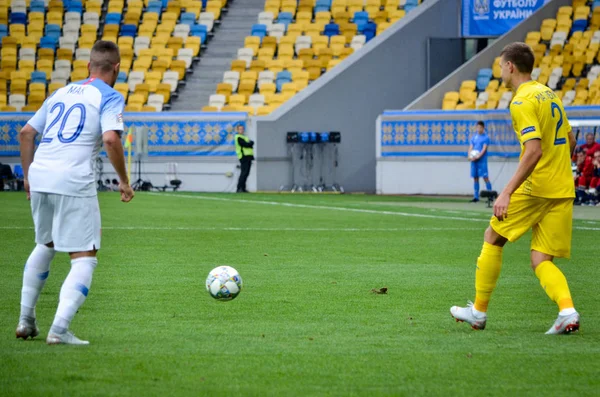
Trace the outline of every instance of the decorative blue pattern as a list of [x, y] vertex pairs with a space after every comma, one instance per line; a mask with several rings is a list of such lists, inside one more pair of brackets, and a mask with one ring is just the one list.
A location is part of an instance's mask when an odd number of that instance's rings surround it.
[[[132, 113], [124, 115], [126, 132], [130, 127], [146, 127], [148, 131], [148, 140], [149, 156], [235, 156], [234, 132], [234, 124], [240, 122], [246, 122], [247, 118], [246, 113]], [[32, 115], [23, 113], [5, 113], [0, 115], [0, 156], [19, 156], [18, 133]]]
[[[476, 133], [476, 123], [480, 120], [485, 122], [486, 130], [491, 142], [488, 155], [498, 157], [518, 157], [520, 152], [520, 146], [508, 111], [387, 111], [382, 114], [379, 119], [378, 131], [380, 140], [381, 157], [408, 156], [466, 156], [471, 137]], [[598, 112], [599, 108], [589, 107], [585, 109], [579, 108], [567, 109], [571, 120], [585, 118], [584, 112]], [[579, 127], [578, 144], [585, 142], [585, 132], [596, 132], [596, 137], [600, 139], [600, 121], [598, 127]]]

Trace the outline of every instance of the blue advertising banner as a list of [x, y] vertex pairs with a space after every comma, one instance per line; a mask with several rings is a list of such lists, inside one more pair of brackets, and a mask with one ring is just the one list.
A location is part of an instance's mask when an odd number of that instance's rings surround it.
[[[132, 127], [145, 127], [148, 135], [148, 156], [236, 156], [234, 139], [236, 122], [247, 122], [247, 113], [187, 113], [163, 112], [161, 113], [128, 113], [124, 115], [125, 133]], [[19, 156], [19, 151], [18, 133], [31, 117], [33, 113], [1, 113], [0, 118], [0, 156]]]
[[[483, 110], [463, 111], [423, 110], [421, 111], [386, 111], [378, 117], [376, 127], [377, 157], [385, 158], [396, 157], [466, 157], [470, 141], [476, 132], [476, 122], [485, 121], [485, 129], [490, 139], [489, 156], [503, 158], [517, 158], [521, 152], [520, 145], [514, 130], [509, 110]], [[593, 133], [597, 140], [600, 135], [599, 107], [591, 106], [566, 108], [569, 121], [578, 140], [578, 145], [584, 143], [586, 134]]]
[[464, 37], [483, 36], [483, 37], [494, 36], [500, 36], [507, 32], [519, 23], [529, 17], [549, 0], [462, 0], [462, 33]]

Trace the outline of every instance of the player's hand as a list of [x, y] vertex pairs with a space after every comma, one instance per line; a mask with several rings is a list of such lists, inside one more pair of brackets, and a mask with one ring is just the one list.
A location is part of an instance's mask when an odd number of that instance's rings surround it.
[[133, 190], [129, 184], [126, 184], [122, 182], [119, 183], [119, 188], [121, 195], [121, 201], [124, 202], [128, 202], [132, 200], [135, 194]]
[[494, 204], [494, 217], [495, 215], [500, 222], [507, 218], [507, 213], [510, 202], [510, 195], [503, 193], [501, 193], [497, 198]]
[[30, 187], [29, 183], [27, 179], [25, 179], [24, 182], [24, 189], [26, 193], [27, 200], [29, 201], [31, 197], [30, 192]]

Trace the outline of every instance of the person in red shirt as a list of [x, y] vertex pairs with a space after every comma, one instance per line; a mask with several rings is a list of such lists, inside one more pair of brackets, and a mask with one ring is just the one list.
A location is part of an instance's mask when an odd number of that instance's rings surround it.
[[[591, 132], [586, 134], [586, 143], [581, 145], [577, 148], [576, 153], [583, 151], [587, 156], [592, 157], [596, 151], [600, 151], [600, 144], [596, 142], [595, 141], [594, 137], [594, 133], [591, 133]], [[575, 157], [574, 160], [575, 162]]]

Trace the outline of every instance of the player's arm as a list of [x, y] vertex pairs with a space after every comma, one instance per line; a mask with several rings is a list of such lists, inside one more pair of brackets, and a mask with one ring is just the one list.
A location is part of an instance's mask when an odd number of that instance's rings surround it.
[[524, 153], [520, 161], [515, 173], [506, 186], [504, 190], [508, 195], [512, 195], [531, 174], [537, 165], [542, 156], [542, 148], [540, 139], [532, 139], [525, 142], [524, 147]]
[[19, 132], [20, 157], [23, 170], [24, 180], [24, 186], [27, 194], [27, 198], [30, 199], [28, 176], [30, 166], [33, 161], [34, 157], [35, 145], [35, 136], [37, 135], [37, 131], [30, 125], [26, 124]]
[[42, 106], [20, 131], [18, 135], [20, 150], [21, 166], [22, 164], [24, 179], [24, 187], [27, 195], [27, 199], [30, 199], [29, 182], [28, 180], [29, 170], [34, 158], [35, 146], [35, 136], [40, 132], [44, 132], [45, 127], [47, 108], [45, 101]]
[[569, 144], [570, 146], [570, 150], [571, 156], [573, 156], [576, 146], [576, 138], [572, 130], [571, 130], [568, 135]]
[[482, 149], [480, 153], [477, 157], [476, 160], [478, 160], [484, 156], [487, 150], [488, 145], [486, 144], [484, 144]]
[[124, 151], [121, 139], [121, 132], [113, 130], [104, 132], [102, 136], [105, 149], [108, 155], [109, 159], [115, 170], [118, 176], [120, 181], [126, 184], [129, 184], [125, 163]]
[[542, 150], [541, 141], [542, 137], [536, 110], [535, 106], [531, 103], [527, 101], [522, 101], [518, 105], [513, 102], [510, 109], [513, 116], [515, 130], [523, 144], [524, 151], [516, 171], [498, 197], [494, 205], [494, 215], [501, 221], [506, 217], [511, 196], [531, 174], [534, 170], [542, 156]]
[[124, 101], [123, 96], [115, 91], [109, 94], [105, 99], [102, 106], [100, 116], [100, 121], [104, 146], [110, 161], [118, 175], [119, 179], [119, 187], [121, 194], [121, 201], [128, 202], [134, 197], [134, 193], [129, 184], [129, 180], [127, 176], [123, 146], [121, 140], [121, 134], [124, 129], [123, 119]]

